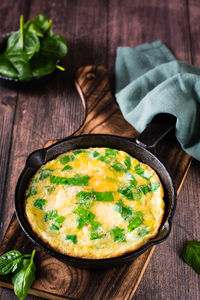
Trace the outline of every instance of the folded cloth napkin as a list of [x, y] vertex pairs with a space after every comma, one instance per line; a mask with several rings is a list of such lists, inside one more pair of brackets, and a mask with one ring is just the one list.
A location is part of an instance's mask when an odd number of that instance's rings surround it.
[[176, 60], [167, 47], [160, 41], [156, 41], [151, 44], [143, 44], [135, 48], [125, 47], [118, 47], [117, 51], [115, 75], [116, 75], [116, 99], [123, 114], [124, 118], [140, 132], [144, 130], [147, 124], [152, 120], [154, 116], [160, 113], [170, 113], [177, 117], [176, 126], [176, 136], [182, 147], [188, 154], [199, 160], [200, 160], [200, 69], [186, 63]]

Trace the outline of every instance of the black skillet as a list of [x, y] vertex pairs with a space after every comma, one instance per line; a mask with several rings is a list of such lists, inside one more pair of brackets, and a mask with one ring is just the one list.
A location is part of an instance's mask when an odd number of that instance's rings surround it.
[[[163, 241], [168, 237], [171, 230], [172, 223], [171, 225], [176, 203], [176, 189], [172, 178], [169, 172], [160, 160], [153, 153], [158, 142], [170, 131], [175, 127], [175, 118], [169, 115], [160, 115], [154, 119], [138, 137], [133, 139], [113, 135], [99, 134], [94, 134], [69, 137], [46, 148], [35, 151], [28, 156], [25, 166], [19, 178], [16, 189], [15, 198], [15, 211], [19, 222], [23, 230], [30, 239], [38, 246], [51, 255], [74, 266], [86, 268], [102, 268], [109, 267], [131, 261], [137, 256], [141, 254], [150, 247]], [[164, 188], [165, 195], [164, 199], [165, 203], [165, 212], [163, 221], [158, 232], [157, 236], [141, 247], [139, 249], [118, 257], [105, 259], [85, 259], [72, 257], [59, 253], [42, 241], [31, 229], [25, 217], [24, 210], [24, 196], [25, 190], [30, 179], [40, 167], [48, 161], [53, 159], [59, 155], [70, 150], [77, 149], [88, 148], [90, 147], [107, 147], [125, 151], [142, 162], [148, 165], [156, 171], [160, 178]]]

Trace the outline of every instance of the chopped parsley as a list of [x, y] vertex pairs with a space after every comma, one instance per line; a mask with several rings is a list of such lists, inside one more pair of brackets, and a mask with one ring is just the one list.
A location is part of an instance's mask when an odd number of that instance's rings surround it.
[[46, 199], [39, 198], [34, 201], [34, 206], [39, 209], [42, 210], [43, 210], [44, 207], [47, 201]]
[[75, 245], [77, 242], [77, 235], [73, 234], [69, 235], [66, 235], [65, 240], [71, 240]]

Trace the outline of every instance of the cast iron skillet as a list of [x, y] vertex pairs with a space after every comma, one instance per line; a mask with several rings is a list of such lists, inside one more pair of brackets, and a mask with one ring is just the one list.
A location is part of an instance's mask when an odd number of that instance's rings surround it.
[[[51, 255], [74, 266], [85, 268], [104, 268], [130, 261], [137, 256], [141, 254], [150, 247], [163, 241], [167, 238], [171, 230], [171, 225], [176, 203], [176, 189], [171, 176], [166, 168], [160, 160], [152, 153], [156, 145], [170, 130], [174, 128], [175, 121], [174, 117], [167, 115], [163, 115], [154, 119], [141, 134], [136, 139], [132, 139], [111, 135], [99, 134], [83, 135], [67, 138], [47, 148], [35, 151], [28, 156], [25, 167], [20, 176], [17, 184], [15, 196], [15, 209], [18, 220], [23, 230], [30, 239], [38, 246]], [[166, 207], [164, 217], [157, 236], [138, 249], [127, 254], [113, 258], [101, 259], [87, 259], [71, 257], [58, 252], [43, 242], [32, 230], [25, 217], [24, 210], [24, 196], [26, 188], [30, 179], [40, 167], [48, 161], [65, 152], [75, 149], [89, 148], [90, 147], [108, 147], [125, 151], [143, 163], [147, 164], [156, 171], [160, 178], [164, 188], [165, 195], [164, 199]]]

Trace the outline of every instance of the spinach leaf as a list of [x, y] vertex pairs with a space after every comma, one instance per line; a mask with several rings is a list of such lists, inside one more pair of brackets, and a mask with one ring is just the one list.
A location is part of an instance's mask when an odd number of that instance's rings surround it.
[[39, 198], [34, 201], [34, 206], [39, 209], [42, 210], [43, 210], [44, 207], [47, 201], [46, 199]]
[[148, 175], [145, 171], [141, 166], [140, 164], [139, 164], [135, 166], [134, 169], [135, 173], [143, 178], [147, 180], [151, 180], [149, 179], [153, 176]]
[[15, 31], [17, 32], [12, 33], [9, 37], [7, 41], [7, 45], [5, 53], [6, 52], [8, 52], [11, 48], [15, 47], [16, 48], [21, 48], [20, 33], [20, 31]]
[[110, 157], [115, 158], [118, 153], [118, 151], [114, 149], [108, 148], [106, 148], [105, 151], [105, 156], [109, 156]]
[[51, 223], [50, 230], [53, 231], [58, 231], [60, 229], [61, 225], [64, 221], [66, 218], [63, 216], [58, 216], [52, 224]]
[[33, 24], [37, 27], [35, 28], [39, 28], [41, 32], [45, 33], [50, 27], [52, 22], [51, 20], [49, 21], [45, 15], [41, 14], [39, 14], [39, 15], [32, 19], [31, 22]]
[[115, 201], [114, 200], [112, 193], [113, 192], [107, 191], [105, 192], [95, 192], [96, 197], [96, 201], [109, 202]]
[[78, 205], [84, 208], [90, 208], [93, 204], [93, 200], [97, 199], [96, 198], [95, 192], [91, 191], [91, 192], [80, 191], [76, 196], [81, 200], [76, 204], [80, 204]]
[[158, 189], [160, 186], [159, 182], [155, 181], [156, 182], [152, 182], [151, 185], [151, 191], [155, 191], [158, 190]]
[[67, 165], [60, 171], [66, 171], [74, 169], [70, 166], [68, 165]]
[[77, 175], [73, 177], [65, 178], [67, 179], [67, 183], [66, 183], [67, 185], [78, 186], [88, 186], [88, 183], [90, 179], [90, 176], [84, 175]]
[[32, 78], [32, 74], [28, 57], [26, 53], [20, 48], [11, 47], [8, 51], [5, 52], [5, 56], [7, 57], [14, 67], [18, 72], [18, 79], [22, 81], [26, 81], [31, 79]]
[[63, 164], [64, 165], [71, 161], [74, 161], [75, 160], [75, 156], [73, 155], [66, 155], [62, 157], [58, 160], [61, 164]]
[[62, 177], [50, 175], [50, 183], [52, 183], [58, 185], [67, 184], [67, 178], [66, 177]]
[[130, 184], [134, 186], [136, 189], [137, 185], [137, 181], [134, 176], [130, 173], [130, 175], [131, 179], [129, 180]]
[[52, 211], [45, 212], [44, 217], [45, 222], [50, 221], [48, 220], [56, 219], [54, 218], [58, 217], [58, 211], [56, 210], [50, 210]]
[[132, 231], [138, 227], [143, 223], [143, 218], [141, 216], [137, 215], [133, 218], [132, 219], [129, 224], [128, 227], [129, 230]]
[[19, 266], [22, 262], [23, 255], [18, 251], [17, 250], [14, 250], [7, 252], [1, 256], [0, 257], [0, 275], [6, 275], [6, 274], [15, 272], [18, 268]]
[[123, 173], [127, 172], [127, 168], [124, 166], [119, 162], [116, 162], [110, 166], [116, 171], [120, 173], [125, 172]]
[[185, 246], [183, 250], [181, 255], [184, 261], [190, 266], [199, 274], [200, 274], [200, 243], [199, 241], [191, 240], [192, 241], [187, 241]]
[[23, 300], [26, 296], [30, 287], [35, 279], [35, 274], [36, 268], [33, 259], [35, 254], [35, 250], [33, 250], [32, 254], [30, 259], [24, 259], [23, 262], [23, 268], [12, 277], [12, 282], [14, 285], [14, 291], [20, 300]]
[[87, 151], [83, 149], [78, 149], [80, 150], [75, 150], [71, 153], [74, 153], [72, 154], [76, 156], [77, 155], [81, 153], [85, 153]]
[[41, 54], [46, 57], [56, 59], [56, 60], [59, 59], [63, 58], [67, 53], [68, 49], [66, 44], [62, 41], [56, 38], [55, 39], [53, 35], [52, 37], [46, 37], [42, 39], [40, 44]]
[[133, 193], [132, 186], [128, 186], [126, 187], [120, 187], [118, 190], [118, 192], [129, 200], [134, 200], [134, 195]]
[[29, 59], [30, 60], [35, 53], [39, 51], [40, 47], [40, 42], [38, 37], [35, 33], [27, 31], [24, 34], [24, 45], [23, 49], [27, 55]]
[[48, 186], [43, 187], [46, 189], [46, 190], [48, 194], [51, 194], [55, 189], [55, 187], [53, 186], [48, 185]]
[[126, 166], [128, 171], [131, 167], [131, 160], [130, 156], [126, 156], [126, 158], [124, 163]]
[[30, 186], [28, 193], [28, 196], [27, 194], [26, 199], [37, 194], [37, 190], [35, 186]]
[[65, 239], [67, 240], [71, 240], [75, 245], [77, 242], [77, 235], [72, 235], [74, 234], [70, 235], [66, 235]]
[[30, 23], [26, 25], [25, 24], [25, 29], [26, 27], [27, 31], [36, 35], [39, 37], [43, 37], [44, 36], [42, 30], [34, 23]]
[[126, 239], [124, 231], [125, 231], [125, 230], [118, 227], [117, 227], [113, 229], [112, 230], [114, 237], [114, 241], [117, 242], [126, 242]]
[[53, 171], [54, 170], [48, 169], [42, 168], [44, 169], [40, 169], [39, 172], [39, 179], [40, 181], [45, 179], [50, 176]]
[[117, 212], [121, 214], [122, 218], [127, 221], [129, 221], [132, 216], [133, 213], [132, 208], [125, 205], [124, 204], [122, 201], [123, 200], [119, 200], [118, 202], [117, 200], [115, 207]]
[[146, 235], [150, 233], [147, 227], [145, 226], [138, 228], [138, 233], [137, 231], [138, 236], [142, 238], [146, 236]]
[[92, 152], [93, 157], [99, 157], [100, 155], [100, 153], [95, 150], [94, 149], [93, 154]]
[[4, 55], [0, 54], [0, 74], [3, 76], [11, 78], [17, 78], [18, 74], [17, 70], [14, 67], [10, 62]]
[[160, 186], [158, 182], [153, 182], [147, 185], [143, 185], [139, 186], [138, 190], [140, 191], [138, 192], [142, 192], [144, 195], [148, 193], [148, 192], [152, 192], [156, 191], [159, 187]]
[[73, 212], [79, 216], [78, 223], [78, 228], [82, 228], [85, 225], [91, 222], [95, 217], [95, 215], [88, 210], [85, 209], [81, 207], [77, 207]]
[[37, 77], [46, 75], [51, 73], [55, 70], [56, 66], [56, 61], [55, 59], [51, 59], [43, 55], [39, 52], [38, 52], [31, 58], [30, 63], [31, 68], [33, 77]]
[[90, 235], [90, 240], [94, 240], [103, 238], [104, 236], [105, 238], [105, 234], [101, 234], [97, 232], [92, 232]]

